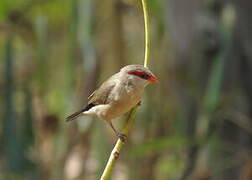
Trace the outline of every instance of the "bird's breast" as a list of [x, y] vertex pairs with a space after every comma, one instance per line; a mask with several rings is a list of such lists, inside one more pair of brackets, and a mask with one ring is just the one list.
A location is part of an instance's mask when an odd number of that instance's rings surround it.
[[110, 105], [106, 112], [106, 118], [104, 119], [112, 119], [122, 115], [123, 114], [127, 112], [135, 106], [137, 105], [141, 98], [142, 94], [143, 91], [136, 89], [132, 86], [128, 85], [123, 85], [125, 86], [120, 86], [116, 89], [115, 89], [113, 93], [110, 94], [113, 95], [109, 98], [111, 99], [109, 105]]

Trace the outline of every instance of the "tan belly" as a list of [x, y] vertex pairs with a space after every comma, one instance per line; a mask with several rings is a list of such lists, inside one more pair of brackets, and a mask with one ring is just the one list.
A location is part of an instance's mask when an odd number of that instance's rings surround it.
[[108, 108], [107, 108], [102, 117], [102, 119], [106, 120], [110, 120], [118, 117], [129, 111], [134, 107], [137, 105], [141, 98], [141, 96], [139, 95], [129, 95], [124, 97], [126, 98], [118, 100], [113, 102], [114, 103], [109, 104]]

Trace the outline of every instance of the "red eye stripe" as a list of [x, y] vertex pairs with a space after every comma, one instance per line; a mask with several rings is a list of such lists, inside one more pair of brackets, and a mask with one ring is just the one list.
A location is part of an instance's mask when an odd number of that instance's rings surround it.
[[143, 79], [148, 80], [151, 76], [145, 73], [146, 72], [135, 71], [131, 71], [127, 73], [130, 74], [131, 74], [139, 77]]

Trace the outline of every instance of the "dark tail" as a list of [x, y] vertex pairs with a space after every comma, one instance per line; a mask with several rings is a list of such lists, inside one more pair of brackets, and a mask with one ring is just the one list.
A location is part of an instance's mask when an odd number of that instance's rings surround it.
[[83, 112], [88, 110], [94, 106], [96, 105], [92, 104], [88, 104], [85, 108], [78, 111], [74, 113], [66, 118], [66, 121], [71, 121], [79, 117], [79, 115], [80, 117]]

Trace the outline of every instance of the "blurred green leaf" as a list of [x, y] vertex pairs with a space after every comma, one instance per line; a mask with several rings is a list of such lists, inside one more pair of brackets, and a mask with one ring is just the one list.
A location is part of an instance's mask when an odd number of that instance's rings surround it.
[[130, 149], [130, 153], [131, 153], [136, 156], [145, 156], [150, 153], [156, 152], [160, 152], [166, 150], [164, 149], [170, 150], [176, 148], [181, 148], [186, 147], [192, 144], [192, 142], [190, 142], [184, 137], [180, 136], [176, 136], [174, 137], [169, 137], [165, 138], [157, 139], [141, 144], [135, 145]]

